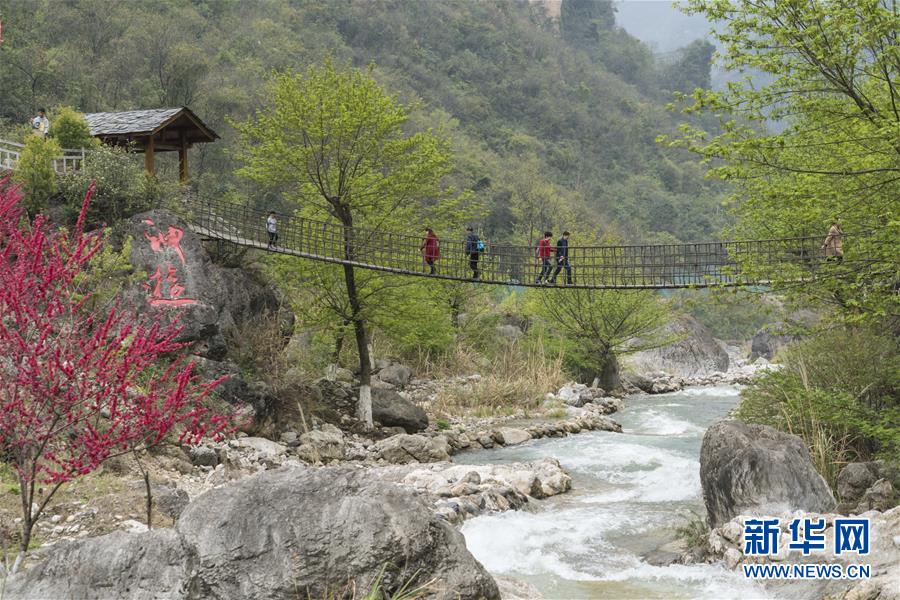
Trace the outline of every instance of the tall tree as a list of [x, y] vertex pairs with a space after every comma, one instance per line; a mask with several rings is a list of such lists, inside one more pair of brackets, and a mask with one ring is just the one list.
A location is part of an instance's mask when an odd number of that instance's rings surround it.
[[[893, 318], [900, 316], [900, 258], [896, 241], [900, 235], [900, 84], [900, 8], [895, 0], [851, 0], [844, 2], [821, 2], [813, 0], [690, 0], [688, 8], [722, 24], [714, 33], [724, 47], [724, 66], [732, 70], [758, 70], [768, 77], [733, 83], [725, 91], [696, 91], [689, 111], [706, 110], [718, 116], [723, 132], [715, 136], [695, 127], [683, 126], [683, 136], [674, 144], [691, 149], [712, 162], [712, 174], [738, 183], [734, 204], [739, 219], [734, 236], [768, 238], [816, 233], [824, 239], [832, 219], [843, 223], [845, 263], [819, 267], [809, 285], [790, 284], [789, 289], [838, 306], [841, 314], [850, 319]], [[773, 281], [797, 279], [795, 271], [769, 273]]]
[[[266, 106], [252, 119], [238, 125], [241, 147], [239, 158], [246, 164], [238, 171], [259, 184], [284, 189], [284, 197], [296, 203], [301, 214], [335, 221], [344, 227], [342, 245], [345, 260], [353, 260], [365, 240], [356, 238], [354, 232], [366, 227], [369, 236], [377, 236], [387, 218], [394, 222], [405, 216], [407, 223], [418, 221], [415, 214], [423, 206], [448, 195], [440, 180], [451, 170], [448, 142], [430, 131], [408, 133], [403, 129], [409, 118], [406, 108], [377, 84], [370, 69], [337, 68], [329, 59], [322, 66], [309, 68], [304, 74], [277, 74], [269, 84]], [[367, 316], [369, 307], [379, 301], [377, 295], [363, 294], [353, 265], [342, 265], [347, 304], [344, 316], [353, 328], [359, 359], [360, 386], [358, 416], [371, 429], [371, 370]]]

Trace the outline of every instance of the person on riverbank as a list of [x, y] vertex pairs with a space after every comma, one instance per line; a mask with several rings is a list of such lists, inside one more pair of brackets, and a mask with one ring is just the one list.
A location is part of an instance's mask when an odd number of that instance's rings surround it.
[[826, 260], [833, 261], [840, 263], [843, 261], [843, 253], [842, 242], [843, 232], [840, 225], [837, 220], [833, 220], [829, 231], [822, 246], [826, 256]]
[[568, 286], [573, 284], [571, 266], [569, 262], [569, 253], [568, 242], [570, 235], [570, 231], [564, 231], [562, 237], [556, 241], [555, 251], [556, 253], [556, 268], [551, 279], [551, 284], [556, 284], [556, 279], [563, 268], [566, 272], [566, 282]]
[[553, 234], [547, 230], [538, 244], [536, 252], [538, 258], [542, 265], [540, 273], [536, 280], [536, 284], [546, 283], [550, 283], [550, 277], [552, 269], [551, 257], [553, 252], [550, 240]]
[[479, 279], [480, 275], [479, 267], [480, 251], [479, 245], [483, 247], [479, 238], [474, 232], [472, 227], [467, 227], [467, 233], [464, 251], [469, 259], [469, 267], [472, 271], [472, 279]]
[[50, 122], [46, 115], [46, 110], [42, 108], [38, 110], [38, 115], [32, 119], [31, 125], [35, 135], [38, 135], [42, 137], [46, 137], [49, 135], [50, 127]]
[[426, 230], [426, 235], [419, 250], [423, 255], [425, 264], [430, 268], [430, 275], [436, 274], [436, 268], [435, 263], [440, 257], [440, 250], [439, 239], [434, 232], [429, 226]]
[[267, 248], [270, 250], [274, 250], [276, 248], [276, 244], [279, 238], [277, 231], [277, 220], [275, 212], [270, 211], [266, 220], [266, 229], [268, 236], [268, 244]]

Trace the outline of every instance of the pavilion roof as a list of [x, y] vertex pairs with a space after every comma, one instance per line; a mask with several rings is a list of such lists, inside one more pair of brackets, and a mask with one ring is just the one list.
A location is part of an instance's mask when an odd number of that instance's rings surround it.
[[85, 115], [93, 136], [104, 138], [133, 138], [158, 134], [169, 127], [185, 131], [191, 143], [211, 142], [220, 137], [208, 127], [189, 109], [185, 107], [174, 108], [153, 109], [116, 112], [90, 113]]

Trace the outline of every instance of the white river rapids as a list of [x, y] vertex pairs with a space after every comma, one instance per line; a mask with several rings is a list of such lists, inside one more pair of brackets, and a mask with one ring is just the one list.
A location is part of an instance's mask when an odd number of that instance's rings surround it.
[[572, 492], [530, 504], [526, 510], [481, 516], [467, 522], [462, 529], [471, 552], [493, 574], [526, 582], [536, 587], [545, 598], [763, 598], [768, 596], [760, 586], [718, 565], [692, 565], [652, 566], [640, 558], [674, 537], [674, 529], [704, 511], [699, 478], [699, 451], [705, 428], [726, 414], [736, 405], [738, 390], [732, 386], [687, 389], [673, 394], [628, 397], [625, 408], [613, 417], [622, 424], [624, 433], [590, 432], [562, 438], [546, 438], [500, 449], [473, 452], [458, 456], [457, 461], [477, 464], [515, 462], [545, 457], [556, 457], [573, 478]]

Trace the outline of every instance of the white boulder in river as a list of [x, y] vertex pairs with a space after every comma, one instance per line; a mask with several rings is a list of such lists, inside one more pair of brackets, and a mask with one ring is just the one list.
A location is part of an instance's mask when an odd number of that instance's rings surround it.
[[204, 494], [185, 508], [173, 529], [160, 529], [138, 534], [119, 532], [92, 539], [61, 543], [47, 550], [47, 559], [8, 579], [5, 592], [10, 598], [29, 599], [53, 598], [216, 599], [267, 600], [338, 597], [344, 589], [366, 594], [382, 571], [381, 591], [388, 597], [412, 581], [413, 587], [433, 579], [431, 598], [500, 598], [496, 583], [466, 548], [463, 536], [410, 489], [380, 480], [378, 474], [354, 467], [281, 469], [265, 472]]
[[805, 444], [801, 438], [761, 425], [751, 425], [735, 420], [723, 420], [712, 425], [704, 435], [700, 458], [700, 475], [710, 526], [717, 527], [738, 515], [769, 515], [788, 514], [796, 510], [826, 512], [833, 510], [836, 504], [832, 493], [824, 479], [815, 469]]

